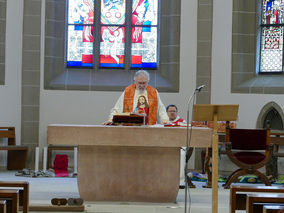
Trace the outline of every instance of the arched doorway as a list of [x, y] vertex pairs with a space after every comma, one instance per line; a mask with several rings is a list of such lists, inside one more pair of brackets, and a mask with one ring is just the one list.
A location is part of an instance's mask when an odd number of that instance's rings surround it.
[[[269, 128], [272, 130], [283, 130], [284, 116], [283, 112], [281, 108], [277, 103], [273, 102], [268, 102], [262, 109], [259, 114], [257, 122], [257, 128]], [[276, 178], [277, 178], [278, 174], [278, 158], [273, 156], [267, 167], [267, 174], [271, 175]]]

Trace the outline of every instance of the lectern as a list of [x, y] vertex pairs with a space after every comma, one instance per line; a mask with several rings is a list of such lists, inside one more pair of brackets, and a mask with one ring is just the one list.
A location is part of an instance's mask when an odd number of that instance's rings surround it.
[[207, 104], [195, 104], [193, 110], [193, 121], [214, 121], [214, 130], [212, 146], [212, 213], [218, 213], [218, 138], [217, 129], [218, 131], [217, 121], [236, 121], [237, 119], [239, 105], [233, 105]]

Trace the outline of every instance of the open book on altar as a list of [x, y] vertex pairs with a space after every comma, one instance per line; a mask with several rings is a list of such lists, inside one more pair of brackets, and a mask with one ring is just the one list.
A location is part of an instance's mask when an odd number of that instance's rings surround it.
[[145, 118], [146, 114], [128, 113], [118, 113], [113, 116], [113, 124], [116, 125], [144, 125], [145, 123]]

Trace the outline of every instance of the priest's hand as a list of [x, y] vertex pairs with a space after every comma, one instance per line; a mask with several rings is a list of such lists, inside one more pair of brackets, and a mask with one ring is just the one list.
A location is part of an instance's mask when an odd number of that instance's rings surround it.
[[111, 121], [106, 121], [101, 124], [105, 125], [112, 125], [114, 123]]

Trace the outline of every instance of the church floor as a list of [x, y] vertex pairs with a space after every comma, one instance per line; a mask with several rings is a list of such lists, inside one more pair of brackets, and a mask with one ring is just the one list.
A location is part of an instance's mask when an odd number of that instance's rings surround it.
[[[52, 178], [40, 177], [36, 178], [15, 176], [15, 171], [0, 171], [0, 181], [28, 181], [30, 184], [30, 205], [49, 204], [51, 199], [55, 197], [59, 198], [64, 197], [64, 198], [79, 197], [77, 186], [77, 178]], [[178, 194], [177, 201], [176, 203], [142, 203], [114, 202], [85, 202], [85, 212], [96, 213], [184, 213], [184, 198], [185, 190], [180, 190]], [[211, 189], [203, 188], [201, 187], [206, 183], [196, 182], [193, 183], [198, 187], [189, 191], [191, 203], [190, 208], [190, 213], [207, 213], [211, 212]], [[219, 194], [218, 213], [229, 213], [229, 190], [225, 190], [221, 186], [218, 193]]]

